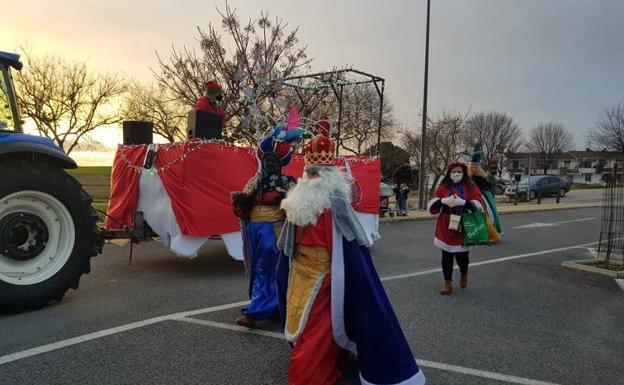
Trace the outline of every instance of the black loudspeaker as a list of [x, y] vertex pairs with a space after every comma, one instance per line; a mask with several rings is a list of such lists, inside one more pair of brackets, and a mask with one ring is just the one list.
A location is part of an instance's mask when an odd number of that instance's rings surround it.
[[151, 122], [141, 121], [123, 121], [123, 144], [126, 145], [153, 144], [153, 125]]
[[204, 111], [190, 111], [188, 118], [188, 138], [213, 139], [222, 139], [222, 133], [223, 119], [220, 115]]

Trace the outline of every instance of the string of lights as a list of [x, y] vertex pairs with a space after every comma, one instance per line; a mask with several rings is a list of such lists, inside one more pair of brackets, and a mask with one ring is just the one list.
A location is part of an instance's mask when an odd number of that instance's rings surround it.
[[[119, 157], [126, 166], [135, 172], [153, 174], [165, 171], [177, 164], [189, 158], [192, 153], [204, 148], [208, 145], [217, 145], [221, 151], [242, 151], [254, 153], [255, 149], [247, 147], [241, 147], [222, 140], [203, 140], [195, 138], [184, 141], [169, 144], [137, 145], [120, 145], [117, 150]], [[161, 151], [165, 152], [182, 147], [184, 148], [184, 152], [165, 164], [158, 166], [154, 165], [148, 168], [144, 167], [144, 158], [142, 157], [139, 165], [127, 158], [127, 151], [139, 148], [145, 148], [148, 152], [150, 148], [156, 153], [155, 156]], [[347, 155], [336, 158], [336, 164], [347, 163], [360, 163], [369, 164], [377, 161], [379, 157], [373, 157], [358, 155]], [[303, 156], [296, 154], [293, 159], [294, 162], [303, 162]]]

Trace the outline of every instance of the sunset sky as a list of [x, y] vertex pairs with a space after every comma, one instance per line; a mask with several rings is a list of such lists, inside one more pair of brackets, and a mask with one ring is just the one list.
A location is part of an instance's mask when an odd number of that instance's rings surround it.
[[[585, 135], [604, 108], [624, 101], [624, 24], [620, 21], [624, 12], [624, 1], [617, 0], [432, 0], [432, 13], [429, 111], [434, 113], [444, 109], [481, 111], [492, 110], [510, 113], [526, 132], [540, 121], [559, 121], [573, 132], [578, 146], [586, 146]], [[13, 51], [19, 44], [28, 43], [36, 53], [52, 52], [87, 61], [90, 66], [112, 71], [121, 71], [143, 81], [151, 79], [150, 67], [156, 68], [155, 50], [166, 55], [172, 46], [196, 46], [196, 26], [205, 26], [219, 19], [214, 7], [224, 8], [225, 1], [100, 1], [85, 0], [43, 1], [4, 1], [0, 26], [0, 50]], [[303, 2], [294, 0], [233, 0], [228, 3], [237, 9], [243, 19], [258, 15], [262, 9], [283, 18], [292, 26], [299, 26], [301, 40], [309, 45], [308, 53], [314, 57], [313, 71], [348, 65], [387, 78], [386, 89], [399, 119], [406, 124], [416, 125], [422, 102], [422, 85], [424, 60], [425, 0], [320, 0]], [[118, 138], [109, 134], [106, 141], [113, 144]]]

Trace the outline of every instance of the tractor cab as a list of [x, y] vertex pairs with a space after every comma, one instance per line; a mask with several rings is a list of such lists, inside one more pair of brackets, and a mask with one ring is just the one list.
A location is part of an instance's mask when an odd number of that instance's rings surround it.
[[19, 55], [0, 51], [0, 132], [4, 131], [13, 132], [22, 132], [21, 122], [18, 111], [16, 98], [11, 73], [11, 67], [20, 70], [23, 64], [19, 61]]

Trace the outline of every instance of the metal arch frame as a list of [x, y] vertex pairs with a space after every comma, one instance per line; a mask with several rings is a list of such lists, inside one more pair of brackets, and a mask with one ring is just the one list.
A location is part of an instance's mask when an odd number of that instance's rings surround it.
[[[338, 156], [341, 142], [340, 138], [343, 107], [343, 91], [344, 87], [353, 86], [361, 84], [374, 84], [379, 97], [379, 108], [376, 155], [379, 155], [379, 150], [381, 138], [381, 132], [384, 103], [385, 79], [356, 69], [348, 68], [289, 77], [277, 80], [276, 84], [293, 88], [300, 102], [305, 106], [306, 102], [301, 94], [301, 90], [314, 91], [331, 88], [339, 104], [336, 143], [336, 154]], [[316, 84], [308, 85], [301, 84], [304, 80], [313, 79]], [[354, 74], [357, 78], [353, 80], [345, 79], [344, 75]]]

